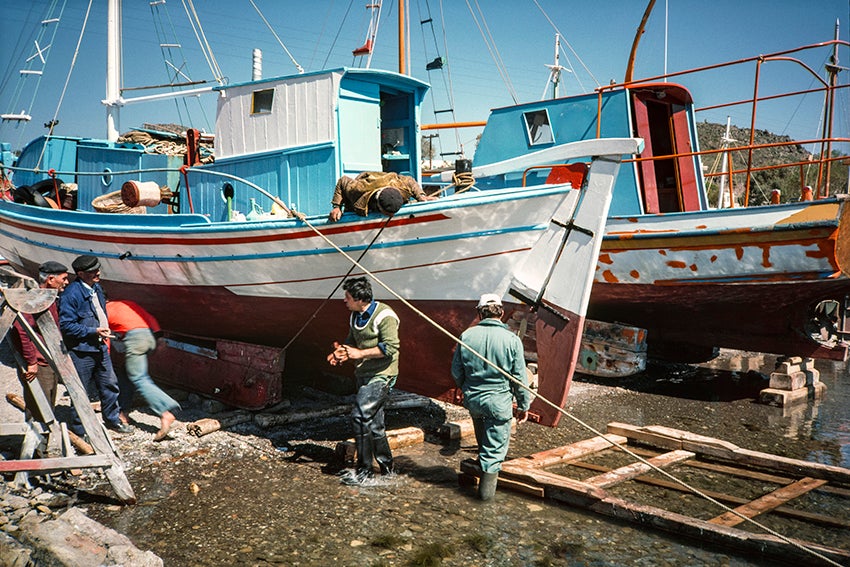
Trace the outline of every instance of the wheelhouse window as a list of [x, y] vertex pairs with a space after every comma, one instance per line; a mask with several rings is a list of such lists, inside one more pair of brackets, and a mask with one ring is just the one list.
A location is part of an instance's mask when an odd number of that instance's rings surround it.
[[267, 90], [253, 91], [252, 107], [251, 114], [270, 113], [272, 110], [273, 101], [274, 95], [274, 89], [265, 89]]
[[530, 111], [523, 114], [527, 131], [529, 145], [535, 145], [548, 144], [554, 141], [547, 109]]

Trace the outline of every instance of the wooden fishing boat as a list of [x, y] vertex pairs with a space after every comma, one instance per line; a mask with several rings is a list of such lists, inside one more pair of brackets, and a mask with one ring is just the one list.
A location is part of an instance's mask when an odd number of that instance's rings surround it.
[[[51, 258], [68, 264], [80, 253], [100, 257], [103, 285], [111, 297], [131, 299], [147, 308], [173, 336], [173, 348], [233, 366], [242, 375], [222, 377], [184, 361], [182, 367], [172, 366], [169, 378], [182, 374], [180, 385], [247, 407], [263, 407], [280, 399], [279, 375], [259, 372], [255, 365], [281, 366], [291, 381], [320, 382], [329, 345], [345, 336], [347, 313], [337, 290], [345, 276], [370, 273], [377, 299], [390, 303], [401, 317], [402, 351], [399, 388], [454, 402], [459, 398], [449, 370], [454, 336], [474, 322], [477, 297], [494, 291], [509, 299], [507, 311], [521, 306], [512, 289], [531, 307], [553, 315], [538, 320], [538, 336], [550, 337], [539, 349], [539, 390], [558, 406], [564, 403], [574, 369], [592, 274], [620, 160], [640, 150], [641, 140], [631, 138], [587, 140], [558, 148], [564, 159], [591, 159], [584, 190], [566, 181], [488, 191], [446, 191], [439, 199], [407, 204], [394, 216], [344, 214], [340, 222], [330, 223], [327, 212], [337, 178], [382, 169], [420, 178], [420, 106], [428, 86], [413, 78], [387, 71], [343, 68], [218, 86], [215, 162], [199, 164], [196, 133], [190, 132], [187, 159], [148, 153], [141, 144], [52, 136], [39, 138], [23, 148], [14, 165], [17, 201], [0, 201], [0, 252], [15, 268], [32, 275], [40, 263]], [[221, 340], [286, 349], [277, 357], [246, 349], [235, 364], [231, 348]], [[77, 207], [65, 210], [58, 189], [75, 184]], [[532, 408], [539, 422], [555, 424], [559, 415]], [[395, 152], [383, 155], [383, 141], [392, 137]], [[52, 200], [56, 206], [37, 206], [37, 196]], [[44, 181], [45, 168], [55, 176]]]
[[[568, 178], [580, 184], [582, 163], [559, 156], [563, 144], [601, 137], [636, 137], [646, 140], [645, 150], [624, 163], [615, 187], [600, 258], [597, 263], [588, 314], [591, 319], [625, 324], [647, 330], [648, 356], [679, 362], [698, 362], [712, 359], [718, 347], [841, 360], [847, 358], [847, 318], [850, 265], [848, 255], [848, 196], [835, 193], [831, 172], [846, 159], [834, 150], [849, 140], [833, 136], [832, 106], [845, 84], [838, 84], [838, 49], [848, 45], [840, 39], [836, 40], [647, 79], [627, 78], [624, 82], [600, 87], [593, 93], [542, 100], [492, 110], [484, 128], [470, 172], [480, 190], [498, 190], [519, 180], [528, 185]], [[753, 98], [709, 105], [709, 110], [740, 106], [750, 109], [749, 141], [735, 148], [702, 149], [697, 134], [700, 112], [687, 88], [675, 82], [706, 72], [755, 65]], [[756, 143], [758, 107], [782, 99], [814, 94], [825, 93], [823, 136], [806, 142], [819, 148], [815, 153], [789, 162], [756, 166], [761, 155], [778, 148], [800, 148], [804, 142], [787, 139], [779, 142]], [[789, 171], [800, 180], [794, 198], [778, 204], [756, 204], [750, 190], [766, 171]], [[773, 63], [794, 66], [819, 87], [796, 92], [759, 92]], [[827, 78], [821, 78], [805, 61], [812, 51], [818, 60], [828, 59]], [[537, 141], [532, 129], [538, 121], [548, 126], [546, 141]], [[722, 157], [724, 172], [710, 172], [702, 162]], [[709, 187], [722, 181], [727, 188], [709, 202]], [[732, 208], [715, 208], [715, 200], [741, 203]], [[454, 172], [441, 172], [438, 178], [448, 182]]]

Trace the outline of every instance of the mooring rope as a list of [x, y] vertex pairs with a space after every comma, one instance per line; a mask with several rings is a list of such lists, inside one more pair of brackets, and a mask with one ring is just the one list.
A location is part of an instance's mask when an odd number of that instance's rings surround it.
[[[371, 278], [389, 293], [440, 332], [506, 377], [511, 382], [522, 388], [534, 397], [630, 456], [693, 493], [773, 536], [836, 567], [842, 566], [824, 555], [793, 540], [727, 506], [702, 491], [643, 458], [626, 447], [549, 400], [518, 380], [446, 329], [412, 304], [332, 241], [307, 219], [305, 215], [287, 206], [277, 197], [253, 183], [234, 175], [202, 169], [185, 167], [178, 169], [185, 173], [190, 171], [207, 173], [236, 180], [252, 187], [275, 202], [289, 214], [299, 220], [353, 264], [352, 271], [355, 266]], [[174, 171], [174, 168], [155, 168], [146, 170], [133, 170], [111, 173], [117, 175], [150, 171]], [[56, 174], [103, 175], [103, 172], [93, 173], [61, 172], [57, 170]], [[3, 166], [12, 170], [39, 171], [29, 169]], [[340, 281], [344, 281], [345, 275]]]
[[615, 441], [574, 415], [544, 397], [512, 376], [496, 364], [488, 359], [413, 305], [385, 283], [377, 276], [363, 266], [333, 242], [301, 215], [300, 219], [312, 230], [333, 248], [385, 289], [389, 293], [439, 331], [461, 346], [467, 349], [481, 360], [499, 372], [511, 382], [526, 390], [535, 398], [559, 412], [620, 450], [693, 493], [705, 499], [730, 513], [801, 550], [838, 567], [841, 565], [818, 552], [805, 546], [746, 516], [719, 501], [697, 488], [682, 480], [638, 455], [619, 442]]
[[338, 283], [330, 293], [287, 343], [282, 350], [286, 351], [312, 322], [318, 314], [330, 300], [343, 284], [345, 279], [352, 273], [354, 269], [367, 253], [393, 217], [393, 215], [389, 215], [370, 242], [357, 259], [357, 263], [352, 263], [351, 267], [345, 275], [340, 278]]

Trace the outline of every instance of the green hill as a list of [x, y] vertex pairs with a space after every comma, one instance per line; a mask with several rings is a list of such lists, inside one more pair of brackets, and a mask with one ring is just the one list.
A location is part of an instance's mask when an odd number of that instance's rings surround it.
[[[753, 167], [760, 170], [753, 173], [750, 185], [750, 206], [769, 203], [771, 191], [778, 188], [781, 193], [781, 202], [799, 201], [802, 186], [807, 185], [813, 187], [817, 185], [818, 167], [810, 162], [812, 156], [808, 150], [797, 144], [788, 136], [780, 136], [764, 130], [755, 130], [754, 141], [755, 145], [772, 145], [753, 152]], [[697, 124], [700, 147], [702, 151], [720, 148], [726, 128], [724, 124], [702, 122]], [[709, 202], [713, 205], [717, 203], [719, 177], [709, 175], [721, 171], [721, 153], [701, 156], [709, 195]], [[830, 193], [847, 193], [848, 168], [841, 160], [832, 163], [830, 179]], [[730, 137], [734, 140], [729, 147], [746, 146], [749, 142], [750, 130], [731, 126]], [[734, 170], [746, 169], [748, 157], [747, 150], [732, 151], [732, 166]], [[741, 205], [745, 186], [745, 175], [737, 174], [734, 181], [736, 201]], [[791, 167], [775, 168], [770, 167], [785, 163], [802, 164]]]

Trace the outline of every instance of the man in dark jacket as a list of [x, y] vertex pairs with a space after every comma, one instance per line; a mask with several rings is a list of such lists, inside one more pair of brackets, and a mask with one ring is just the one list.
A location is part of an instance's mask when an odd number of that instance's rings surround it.
[[[66, 287], [60, 299], [59, 312], [60, 331], [73, 363], [82, 383], [88, 391], [93, 383], [101, 400], [101, 412], [107, 428], [122, 433], [130, 433], [132, 429], [120, 421], [118, 400], [119, 388], [108, 351], [108, 340], [111, 335], [105, 310], [106, 303], [104, 293], [100, 285], [100, 264], [96, 256], [84, 255], [76, 258], [71, 265], [77, 278]], [[75, 411], [71, 429], [79, 435], [85, 434]]]

